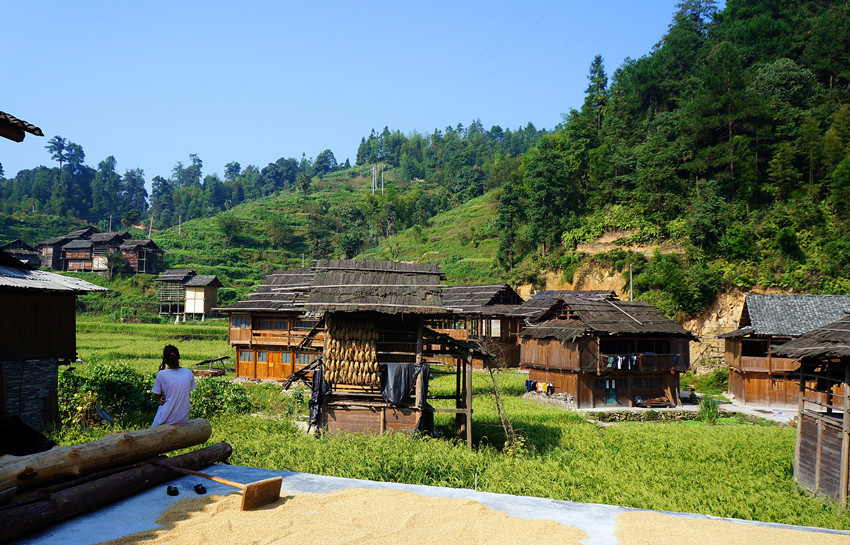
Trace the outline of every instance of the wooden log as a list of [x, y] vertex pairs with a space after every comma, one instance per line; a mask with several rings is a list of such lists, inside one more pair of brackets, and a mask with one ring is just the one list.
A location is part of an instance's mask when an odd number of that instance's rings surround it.
[[[146, 465], [118, 473], [57, 492], [42, 500], [0, 510], [0, 543], [9, 540], [79, 514], [84, 513], [177, 478], [174, 471], [152, 464]], [[228, 458], [232, 452], [232, 448], [228, 443], [223, 442], [182, 455], [167, 459], [169, 465], [188, 469], [197, 470]]]
[[25, 490], [92, 472], [152, 457], [170, 451], [202, 444], [208, 440], [212, 431], [209, 422], [203, 419], [193, 419], [186, 425], [164, 425], [149, 429], [114, 433], [94, 442], [66, 447], [55, 447], [45, 452], [24, 456], [0, 456], [0, 482], [12, 478], [19, 492]]

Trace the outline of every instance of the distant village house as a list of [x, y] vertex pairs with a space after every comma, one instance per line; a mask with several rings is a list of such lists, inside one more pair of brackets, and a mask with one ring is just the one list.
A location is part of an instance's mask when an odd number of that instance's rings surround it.
[[159, 314], [182, 316], [184, 320], [197, 318], [204, 319], [212, 314], [218, 303], [218, 288], [223, 286], [219, 279], [214, 275], [199, 275], [192, 269], [168, 269], [156, 278], [159, 303]]
[[[39, 243], [38, 248], [42, 267], [63, 271], [80, 272], [95, 272], [107, 274], [119, 272], [157, 274], [163, 252], [151, 239], [131, 239], [131, 235], [126, 231], [118, 232], [114, 231], [101, 233], [92, 225], [61, 237], [51, 238]], [[116, 266], [119, 270], [111, 270]]]

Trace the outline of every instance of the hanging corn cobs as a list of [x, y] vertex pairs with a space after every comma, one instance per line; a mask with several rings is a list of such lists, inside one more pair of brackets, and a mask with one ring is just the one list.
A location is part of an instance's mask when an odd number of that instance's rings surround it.
[[331, 383], [368, 386], [379, 386], [380, 376], [377, 360], [377, 345], [378, 333], [373, 322], [354, 322], [329, 320], [325, 342], [324, 355], [326, 379]]

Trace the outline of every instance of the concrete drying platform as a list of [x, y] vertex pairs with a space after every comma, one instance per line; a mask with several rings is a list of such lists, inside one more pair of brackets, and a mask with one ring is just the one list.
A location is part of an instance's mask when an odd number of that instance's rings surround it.
[[[621, 514], [638, 512], [655, 513], [631, 508], [481, 492], [471, 490], [380, 482], [321, 476], [301, 473], [274, 471], [241, 466], [215, 465], [203, 470], [209, 473], [244, 483], [279, 475], [283, 477], [282, 496], [305, 493], [325, 494], [344, 489], [359, 488], [403, 490], [434, 497], [471, 499], [513, 517], [536, 520], [549, 520], [576, 527], [587, 533], [588, 537], [581, 542], [587, 545], [615, 545], [619, 543], [615, 533], [617, 526], [616, 517]], [[18, 545], [89, 545], [160, 527], [155, 521], [170, 507], [179, 500], [198, 496], [192, 487], [201, 481], [207, 489], [207, 495], [233, 493], [235, 488], [197, 477], [185, 476], [174, 479], [170, 484], [178, 486], [179, 496], [167, 496], [165, 484], [90, 513], [76, 517], [12, 542]], [[750, 526], [803, 531], [822, 535], [831, 534], [835, 537], [845, 536], [850, 545], [850, 532], [728, 519], [691, 514], [665, 513], [682, 519], [724, 521]], [[681, 536], [685, 540], [695, 543], [700, 543], [699, 535]]]

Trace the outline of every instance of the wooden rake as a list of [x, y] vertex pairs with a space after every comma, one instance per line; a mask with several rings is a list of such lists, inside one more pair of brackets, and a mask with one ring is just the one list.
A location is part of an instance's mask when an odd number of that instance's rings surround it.
[[278, 476], [245, 484], [240, 483], [208, 474], [169, 465], [153, 459], [152, 463], [161, 467], [186, 474], [204, 478], [217, 482], [238, 488], [243, 490], [241, 510], [249, 510], [275, 502], [280, 498], [280, 492], [282, 484], [282, 477]]

